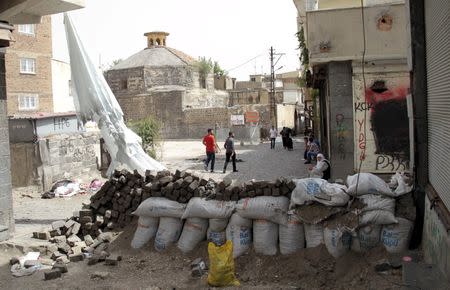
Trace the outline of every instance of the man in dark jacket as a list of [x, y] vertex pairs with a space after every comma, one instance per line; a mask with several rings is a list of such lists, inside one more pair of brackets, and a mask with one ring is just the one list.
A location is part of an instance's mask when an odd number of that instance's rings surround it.
[[238, 172], [238, 170], [236, 168], [236, 156], [234, 140], [234, 134], [231, 132], [229, 132], [229, 136], [226, 140], [224, 146], [226, 150], [226, 158], [223, 170], [223, 173], [227, 172], [226, 171], [227, 166], [231, 157], [233, 168], [233, 172]]

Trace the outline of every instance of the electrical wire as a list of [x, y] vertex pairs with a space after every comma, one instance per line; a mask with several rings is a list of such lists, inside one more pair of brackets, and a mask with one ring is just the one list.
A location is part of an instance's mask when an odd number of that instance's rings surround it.
[[[365, 66], [366, 44], [366, 40], [365, 23], [364, 4], [364, 0], [361, 0], [361, 17], [362, 21], [363, 43], [363, 50], [361, 62], [362, 71], [363, 85], [363, 93], [365, 99], [366, 82], [365, 73]], [[365, 160], [367, 141], [366, 143], [367, 137], [367, 110], [364, 110], [364, 117], [363, 121], [364, 127], [364, 141], [363, 139], [364, 145], [362, 149], [361, 147], [362, 153], [361, 155], [360, 153], [360, 161], [357, 174], [357, 179], [355, 191], [355, 194], [357, 197], [358, 193], [359, 180], [363, 162]], [[358, 138], [358, 147], [359, 145], [359, 136]]]
[[236, 69], [241, 67], [254, 60], [257, 58], [262, 56], [264, 54], [260, 54], [256, 56], [237, 66], [227, 70], [225, 71], [229, 72]]

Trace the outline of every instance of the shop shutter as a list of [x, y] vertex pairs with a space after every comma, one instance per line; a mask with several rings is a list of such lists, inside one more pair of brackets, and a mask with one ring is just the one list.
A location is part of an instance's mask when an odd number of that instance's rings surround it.
[[426, 53], [427, 72], [428, 116], [428, 129], [429, 179], [431, 184], [450, 211], [450, 0], [425, 0]]

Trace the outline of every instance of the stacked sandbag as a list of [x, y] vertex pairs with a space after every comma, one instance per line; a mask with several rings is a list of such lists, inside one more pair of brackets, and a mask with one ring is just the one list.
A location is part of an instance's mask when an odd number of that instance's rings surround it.
[[135, 249], [139, 249], [149, 242], [151, 239], [155, 237], [158, 229], [159, 222], [159, 218], [155, 217], [151, 217], [141, 216], [138, 220], [137, 228], [135, 232], [134, 236], [131, 242], [131, 247]]
[[194, 197], [189, 202], [182, 216], [182, 220], [190, 217], [194, 217], [210, 219], [228, 219], [234, 211], [237, 202], [229, 201], [209, 200], [204, 198]]
[[253, 241], [255, 252], [259, 254], [266, 255], [276, 255], [277, 251], [278, 243], [278, 225], [275, 223], [268, 220], [260, 219], [254, 219], [253, 222], [253, 233], [254, 241]]
[[289, 204], [289, 198], [282, 196], [278, 197], [266, 196], [261, 196], [259, 197], [251, 198], [247, 198], [239, 200], [236, 206], [236, 212], [242, 217], [249, 219], [262, 219], [270, 221], [277, 224], [287, 224], [287, 215]]
[[381, 239], [386, 250], [390, 253], [402, 253], [408, 250], [409, 243], [413, 227], [413, 223], [406, 219], [402, 218], [398, 218], [398, 224], [387, 225], [383, 226], [381, 233]]
[[207, 240], [212, 242], [217, 245], [223, 245], [226, 241], [226, 230], [228, 223], [228, 219], [209, 219], [209, 226], [207, 232]]
[[155, 237], [154, 246], [157, 251], [163, 251], [169, 248], [173, 244], [177, 242], [181, 233], [183, 226], [183, 222], [180, 218], [172, 217], [161, 217], [160, 220], [158, 230]]
[[177, 245], [180, 250], [184, 253], [187, 253], [191, 251], [196, 247], [198, 243], [205, 239], [206, 233], [208, 226], [208, 219], [195, 217], [187, 218], [184, 224], [182, 232]]
[[338, 258], [342, 256], [350, 250], [351, 242], [352, 238], [351, 233], [342, 230], [338, 228], [333, 228], [325, 227], [323, 235], [325, 245], [328, 251], [334, 258]]
[[379, 225], [369, 225], [363, 227], [356, 231], [356, 235], [352, 237], [352, 244], [351, 249], [356, 252], [365, 252], [377, 246], [380, 242], [381, 226]]
[[317, 178], [305, 178], [303, 179], [294, 179], [296, 186], [291, 195], [290, 208], [300, 205], [308, 204], [312, 202], [316, 202], [321, 203], [328, 206], [343, 206], [347, 204], [349, 200], [349, 196], [346, 192], [347, 188], [345, 185], [330, 183], [323, 179]]
[[280, 253], [283, 255], [287, 255], [292, 254], [305, 247], [305, 236], [304, 229], [303, 225], [297, 216], [291, 213], [288, 217], [288, 221], [286, 225], [279, 224], [279, 239]]
[[252, 244], [252, 224], [253, 224], [251, 219], [244, 218], [235, 212], [231, 217], [228, 223], [226, 230], [226, 239], [232, 241], [233, 247], [233, 257], [238, 257], [247, 252]]
[[305, 238], [306, 242], [306, 246], [307, 248], [311, 248], [319, 246], [319, 245], [324, 243], [324, 229], [322, 223], [317, 223], [319, 224], [304, 224]]

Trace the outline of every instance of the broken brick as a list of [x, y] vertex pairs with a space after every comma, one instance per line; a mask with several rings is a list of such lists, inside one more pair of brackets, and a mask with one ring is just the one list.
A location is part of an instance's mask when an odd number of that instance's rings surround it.
[[58, 269], [53, 269], [44, 272], [44, 279], [46, 280], [50, 280], [58, 278], [62, 275], [60, 270]]

